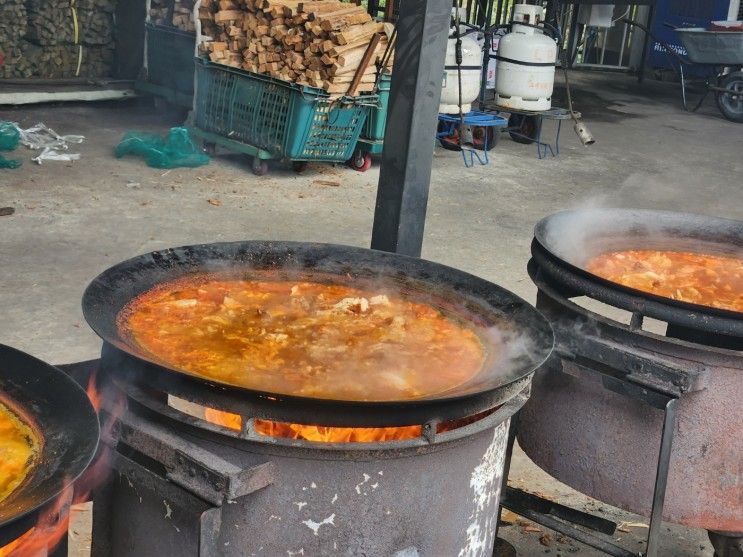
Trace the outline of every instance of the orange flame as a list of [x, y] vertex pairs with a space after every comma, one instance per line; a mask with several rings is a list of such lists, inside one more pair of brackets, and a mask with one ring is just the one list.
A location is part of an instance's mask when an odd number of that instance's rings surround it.
[[291, 439], [330, 443], [369, 443], [413, 439], [421, 436], [421, 426], [387, 427], [369, 427], [359, 428], [304, 425], [255, 419], [255, 430], [261, 435]]
[[[298, 440], [329, 443], [349, 443], [353, 442], [364, 443], [381, 442], [412, 439], [421, 436], [421, 426], [352, 428], [348, 427], [333, 427], [313, 425], [305, 425], [257, 419], [253, 422], [256, 430], [260, 435]], [[240, 431], [242, 424], [242, 418], [237, 414], [206, 408], [205, 413], [205, 419], [209, 422], [231, 429]]]
[[36, 526], [9, 544], [0, 549], [0, 557], [27, 557], [46, 556], [48, 552], [56, 547], [67, 533], [69, 524], [69, 514], [72, 497], [72, 488], [68, 488], [56, 499], [52, 505], [41, 513]]
[[97, 387], [97, 373], [93, 372], [90, 376], [87, 387], [86, 391], [89, 399], [96, 412], [96, 413], [100, 413], [102, 398], [99, 391]]
[[239, 415], [210, 408], [205, 408], [205, 418], [208, 422], [238, 431], [241, 430], [242, 424], [242, 417]]
[[7, 545], [0, 548], [0, 557], [9, 557], [13, 555], [15, 551], [31, 537], [35, 533], [35, 528], [31, 528], [30, 530], [14, 540]]

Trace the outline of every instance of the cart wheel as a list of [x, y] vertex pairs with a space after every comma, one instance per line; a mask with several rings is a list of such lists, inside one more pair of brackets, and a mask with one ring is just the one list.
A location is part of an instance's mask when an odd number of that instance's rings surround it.
[[487, 137], [487, 150], [490, 151], [496, 146], [500, 135], [493, 126], [484, 127], [481, 126], [477, 127], [473, 127], [472, 133], [473, 137], [473, 149], [484, 150], [485, 140]]
[[216, 152], [216, 143], [207, 141], [202, 142], [202, 148], [204, 152], [208, 155], [212, 157], [215, 156]]
[[729, 74], [722, 79], [719, 86], [734, 92], [718, 92], [716, 96], [716, 101], [719, 109], [725, 118], [731, 121], [739, 123], [743, 123], [743, 72], [740, 71]]
[[257, 176], [265, 176], [268, 172], [268, 165], [267, 161], [263, 160], [258, 157], [254, 157], [252, 163], [252, 169], [253, 173]]
[[366, 152], [356, 151], [353, 156], [349, 162], [351, 168], [360, 172], [366, 172], [371, 167], [372, 163], [372, 158], [370, 154]]
[[533, 144], [537, 137], [539, 126], [539, 116], [530, 116], [518, 114], [511, 114], [509, 118], [508, 127], [514, 129], [509, 131], [510, 136], [513, 141], [523, 144]]
[[308, 162], [306, 161], [292, 161], [292, 168], [295, 173], [300, 173], [304, 172], [307, 168], [308, 166]]

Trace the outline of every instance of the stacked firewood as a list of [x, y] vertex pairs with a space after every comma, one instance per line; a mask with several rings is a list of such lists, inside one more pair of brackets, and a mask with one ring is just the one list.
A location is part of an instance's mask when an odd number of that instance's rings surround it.
[[38, 2], [29, 3], [27, 39], [39, 45], [46, 46], [57, 45], [67, 43], [71, 44], [102, 45], [113, 43], [113, 14], [100, 10], [90, 10], [76, 9], [76, 25], [69, 6], [60, 3]]
[[98, 46], [82, 47], [78, 45], [66, 44], [43, 46], [27, 41], [22, 41], [14, 52], [15, 56], [6, 59], [6, 66], [10, 62], [5, 77], [51, 79], [80, 77], [93, 78], [110, 76], [114, 60], [114, 46]]
[[[0, 70], [1, 76], [9, 78], [47, 78], [102, 77], [109, 76], [114, 62], [114, 14], [117, 0], [8, 0], [0, 0], [0, 44], [6, 59]], [[14, 41], [3, 42], [3, 31], [12, 23], [8, 11], [14, 11], [14, 17], [22, 18], [23, 33], [16, 31]]]
[[389, 25], [375, 22], [362, 6], [333, 0], [202, 0], [198, 16], [201, 23], [201, 32], [207, 39], [199, 47], [214, 62], [314, 87], [320, 87], [333, 94], [346, 93], [353, 82], [355, 93], [373, 90], [378, 65], [384, 63], [389, 68], [394, 60], [391, 52], [381, 61], [388, 48]]
[[[150, 14], [150, 22], [160, 25], [172, 26], [184, 31], [191, 32], [195, 31], [195, 27], [193, 19], [193, 11], [195, 0], [151, 0]], [[170, 7], [172, 3], [172, 14]]]
[[29, 44], [24, 41], [20, 41], [15, 43], [3, 43], [0, 47], [0, 51], [3, 54], [4, 60], [0, 67], [0, 78], [20, 78], [31, 77], [33, 74], [33, 69], [29, 61], [23, 55], [21, 48], [21, 44]]
[[23, 0], [0, 0], [0, 50], [9, 50], [26, 34], [27, 14]]

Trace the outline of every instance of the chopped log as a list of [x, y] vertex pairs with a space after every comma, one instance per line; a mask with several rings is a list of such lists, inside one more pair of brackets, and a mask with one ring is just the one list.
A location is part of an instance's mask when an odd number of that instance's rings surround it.
[[321, 27], [324, 31], [328, 31], [338, 30], [355, 25], [372, 21], [371, 17], [367, 12], [337, 16], [322, 20]]
[[22, 0], [4, 0], [0, 5], [0, 46], [4, 50], [11, 50], [12, 45], [16, 45], [19, 40], [26, 34], [27, 24], [27, 15], [26, 8]]
[[330, 34], [330, 39], [339, 45], [344, 45], [354, 41], [365, 37], [371, 40], [372, 34], [384, 31], [384, 23], [369, 22], [360, 26], [356, 26], [333, 33]]
[[346, 7], [349, 5], [345, 4], [339, 3], [337, 9], [330, 11], [321, 11], [317, 12], [313, 11], [308, 12], [310, 21], [323, 21], [329, 19], [356, 14], [367, 13], [363, 7], [352, 5], [354, 6]]
[[236, 21], [241, 21], [243, 16], [243, 12], [239, 10], [219, 10], [214, 17], [214, 21], [217, 23], [222, 23]]

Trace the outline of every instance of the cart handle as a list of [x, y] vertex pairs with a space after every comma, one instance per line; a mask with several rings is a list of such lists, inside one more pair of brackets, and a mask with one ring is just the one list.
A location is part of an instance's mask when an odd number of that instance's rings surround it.
[[[659, 44], [674, 58], [681, 64], [686, 65], [692, 64], [672, 49], [668, 43], [659, 38], [644, 25], [632, 20], [628, 18], [622, 18], [621, 21], [629, 25], [634, 26], [639, 28], [652, 38]], [[677, 28], [668, 23], [663, 24], [675, 30]]]

